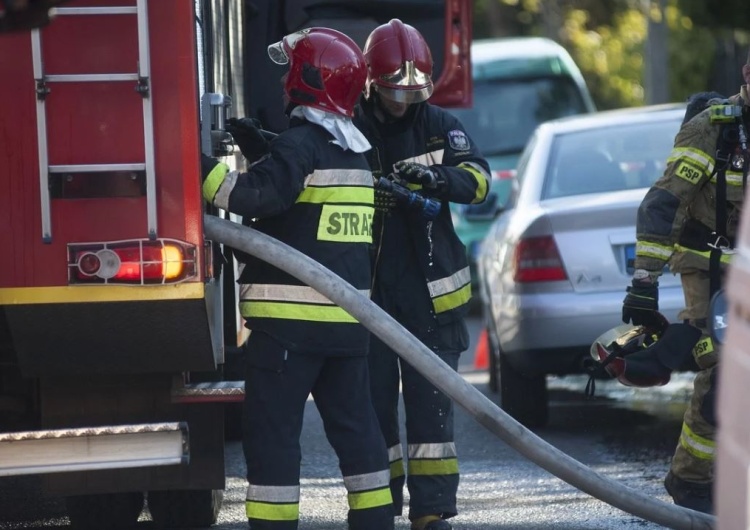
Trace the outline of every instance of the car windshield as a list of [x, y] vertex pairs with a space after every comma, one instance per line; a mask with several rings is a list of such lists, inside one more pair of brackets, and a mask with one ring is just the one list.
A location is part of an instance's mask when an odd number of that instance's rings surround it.
[[586, 108], [578, 89], [571, 79], [559, 77], [544, 77], [507, 80], [475, 80], [473, 107], [469, 109], [449, 109], [461, 121], [470, 136], [484, 156], [494, 156], [518, 153], [522, 151], [529, 137], [539, 123], [557, 118], [586, 112]]
[[655, 116], [653, 120], [646, 123], [614, 125], [558, 135], [553, 142], [546, 175], [542, 198], [549, 199], [576, 195], [650, 187], [663, 171], [681, 121], [681, 116], [664, 120]]

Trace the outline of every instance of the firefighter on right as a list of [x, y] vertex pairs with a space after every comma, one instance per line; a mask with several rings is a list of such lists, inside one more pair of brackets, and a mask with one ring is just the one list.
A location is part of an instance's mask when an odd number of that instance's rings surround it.
[[[739, 93], [727, 99], [710, 99], [703, 110], [683, 123], [678, 133], [663, 176], [648, 191], [638, 211], [635, 272], [623, 304], [623, 322], [650, 326], [658, 309], [658, 280], [667, 263], [671, 272], [680, 274], [686, 305], [678, 317], [700, 331], [700, 337], [692, 348], [685, 351], [683, 367], [690, 366], [697, 371], [690, 403], [685, 413], [681, 434], [664, 485], [676, 505], [712, 514], [716, 423], [715, 407], [719, 353], [708, 332], [707, 319], [711, 296], [720, 289], [724, 273], [732, 255], [744, 196], [749, 161], [747, 129], [750, 122], [750, 54], [742, 71], [745, 83]], [[672, 370], [661, 364], [655, 355], [625, 366], [640, 373], [667, 374]]]

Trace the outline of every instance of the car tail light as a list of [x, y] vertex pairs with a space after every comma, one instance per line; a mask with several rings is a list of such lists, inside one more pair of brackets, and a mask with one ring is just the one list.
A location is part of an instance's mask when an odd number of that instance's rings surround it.
[[514, 256], [514, 280], [519, 283], [525, 283], [567, 280], [567, 275], [563, 267], [562, 259], [552, 236], [542, 236], [523, 239], [516, 245]]
[[69, 283], [132, 284], [161, 284], [176, 283], [195, 277], [197, 273], [197, 255], [195, 246], [178, 240], [164, 239], [152, 240], [139, 239], [123, 241], [94, 243], [77, 243], [68, 245], [68, 259]]

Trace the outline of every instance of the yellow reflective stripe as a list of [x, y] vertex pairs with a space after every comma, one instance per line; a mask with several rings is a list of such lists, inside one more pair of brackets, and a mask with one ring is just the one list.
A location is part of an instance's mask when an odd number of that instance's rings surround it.
[[240, 311], [242, 316], [248, 318], [272, 318], [316, 322], [339, 323], [357, 323], [358, 321], [343, 309], [337, 306], [326, 306], [277, 302], [265, 302], [254, 301], [240, 303]]
[[659, 243], [644, 241], [638, 241], [636, 244], [636, 256], [649, 257], [665, 261], [669, 259], [673, 253], [674, 247], [660, 244]]
[[426, 460], [418, 459], [410, 459], [407, 465], [409, 475], [451, 475], [459, 473], [457, 458], [449, 458], [447, 459]]
[[405, 475], [405, 471], [402, 458], [398, 460], [391, 462], [389, 467], [390, 471], [390, 475], [391, 479], [394, 479]]
[[299, 203], [323, 204], [330, 203], [334, 204], [341, 203], [346, 203], [373, 204], [374, 200], [374, 189], [371, 187], [306, 187], [295, 201]]
[[322, 207], [317, 233], [317, 240], [345, 243], [372, 243], [371, 227], [374, 210], [374, 206], [335, 205], [327, 204]]
[[218, 163], [211, 171], [204, 181], [202, 187], [202, 192], [204, 199], [211, 204], [224, 179], [225, 176], [230, 170], [229, 166], [223, 163]]
[[365, 492], [349, 493], [348, 496], [348, 501], [349, 507], [353, 510], [360, 510], [369, 509], [392, 504], [392, 495], [389, 487], [385, 487], [380, 489]]
[[229, 211], [229, 198], [235, 187], [239, 173], [238, 171], [230, 171], [225, 177], [214, 197], [213, 204], [218, 207]]
[[714, 352], [714, 347], [711, 337], [704, 337], [695, 345], [692, 351], [695, 358], [699, 358], [703, 356]]
[[433, 298], [433, 306], [437, 314], [438, 313], [445, 312], [460, 306], [468, 302], [471, 298], [471, 285], [467, 284], [456, 292], [445, 295], [439, 297]]
[[[675, 245], [675, 250], [690, 253], [702, 257], [706, 259], [710, 259], [710, 251], [700, 251], [689, 248], [678, 244], [679, 245]], [[721, 253], [720, 262], [726, 264], [731, 264], [732, 254]]]
[[669, 163], [682, 159], [709, 175], [714, 170], [714, 158], [705, 152], [701, 150], [690, 147], [678, 147], [673, 149], [667, 161]]
[[469, 172], [474, 176], [477, 186], [475, 197], [471, 202], [474, 203], [480, 203], [485, 199], [487, 194], [490, 176], [487, 174], [482, 167], [469, 162], [465, 162], [458, 165], [457, 167], [465, 170]]
[[205, 285], [201, 282], [185, 282], [171, 285], [152, 285], [140, 286], [106, 285], [88, 286], [82, 285], [51, 287], [38, 287], [4, 288], [0, 289], [0, 306], [7, 305], [46, 304], [71, 303], [111, 302], [174, 300], [200, 299], [205, 297]]
[[686, 423], [683, 423], [680, 439], [681, 446], [689, 453], [695, 457], [702, 460], [714, 460], [715, 450], [715, 442], [710, 439], [702, 437], [694, 433]]
[[270, 521], [293, 521], [299, 519], [299, 503], [281, 504], [275, 504], [248, 500], [246, 503], [246, 517], [249, 519], [254, 519]]
[[[743, 182], [743, 174], [740, 172], [728, 171], [725, 173], [726, 181], [727, 185], [734, 186], [742, 186]], [[712, 184], [717, 184], [717, 176], [715, 174], [711, 179]]]

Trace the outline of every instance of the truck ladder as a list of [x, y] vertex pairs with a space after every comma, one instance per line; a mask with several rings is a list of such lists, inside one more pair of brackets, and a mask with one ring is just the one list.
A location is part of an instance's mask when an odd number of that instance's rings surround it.
[[[150, 56], [148, 27], [147, 0], [137, 0], [136, 6], [84, 7], [56, 7], [56, 14], [62, 16], [87, 15], [136, 15], [138, 28], [138, 71], [134, 73], [80, 74], [68, 74], [46, 75], [43, 67], [41, 34], [39, 29], [33, 29], [31, 35], [32, 43], [33, 71], [36, 84], [37, 101], [36, 105], [38, 140], [38, 154], [40, 173], [40, 185], [42, 233], [44, 243], [50, 243], [52, 238], [50, 192], [49, 188], [49, 177], [51, 173], [138, 171], [144, 171], [146, 182], [147, 219], [148, 237], [153, 240], [157, 238], [154, 131], [152, 100], [150, 96]], [[45, 103], [46, 96], [50, 91], [48, 83], [83, 82], [122, 82], [131, 81], [136, 82], [136, 91], [142, 96], [143, 106], [145, 161], [141, 163], [122, 164], [49, 165]]]

